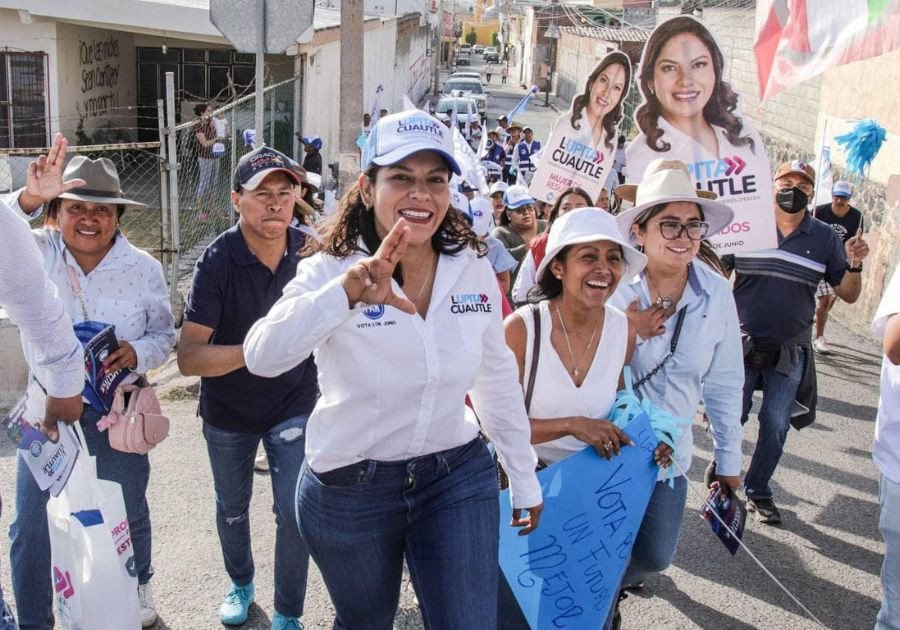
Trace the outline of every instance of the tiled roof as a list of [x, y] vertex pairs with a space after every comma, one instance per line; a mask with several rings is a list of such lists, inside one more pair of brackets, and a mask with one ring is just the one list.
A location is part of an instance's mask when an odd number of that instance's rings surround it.
[[599, 39], [612, 42], [635, 42], [639, 43], [647, 41], [651, 32], [649, 29], [629, 28], [598, 27], [576, 26], [567, 26], [559, 28], [562, 32], [590, 38]]

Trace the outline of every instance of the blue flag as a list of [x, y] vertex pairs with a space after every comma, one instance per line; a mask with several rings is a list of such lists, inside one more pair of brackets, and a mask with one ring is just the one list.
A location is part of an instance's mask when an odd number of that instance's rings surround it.
[[578, 630], [595, 630], [601, 627], [618, 595], [618, 588], [657, 478], [658, 468], [652, 457], [657, 441], [646, 413], [642, 413], [624, 430], [635, 443], [610, 460], [602, 459], [592, 446], [538, 472], [545, 502], [539, 527], [528, 536], [519, 536], [517, 529], [509, 527], [511, 512], [508, 491], [501, 492], [499, 564], [532, 630], [557, 627]]
[[512, 122], [515, 116], [524, 112], [531, 97], [535, 95], [538, 91], [538, 88], [535, 84], [526, 94], [516, 106], [507, 114], [508, 122]]

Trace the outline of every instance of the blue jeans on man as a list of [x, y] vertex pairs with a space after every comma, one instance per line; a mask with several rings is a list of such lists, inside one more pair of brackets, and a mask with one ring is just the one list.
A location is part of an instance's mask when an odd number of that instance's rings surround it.
[[[46, 508], [50, 492], [41, 491], [24, 461], [18, 457], [16, 485], [16, 516], [10, 527], [11, 546], [10, 551], [12, 580], [20, 629], [52, 630], [54, 625], [50, 543]], [[103, 416], [87, 404], [80, 420], [89, 454], [96, 457], [97, 478], [116, 482], [121, 485], [130, 531], [139, 584], [147, 584], [153, 575], [151, 561], [151, 523], [146, 494], [150, 473], [149, 456], [119, 451], [111, 448], [107, 434], [98, 431], [95, 424]]]
[[254, 463], [258, 446], [262, 442], [268, 458], [274, 502], [273, 509], [276, 518], [275, 561], [275, 610], [288, 617], [302, 617], [306, 590], [309, 553], [297, 526], [295, 514], [295, 494], [298, 477], [304, 459], [305, 437], [308, 415], [300, 415], [284, 420], [264, 433], [241, 433], [219, 429], [204, 422], [203, 431], [207, 444], [216, 498], [216, 522], [226, 570], [234, 585], [245, 586], [254, 580], [255, 568], [252, 553], [249, 514], [254, 472]]
[[896, 483], [882, 475], [880, 481], [880, 509], [879, 528], [885, 543], [885, 553], [881, 573], [883, 597], [874, 630], [900, 630], [900, 483]]
[[366, 460], [319, 474], [305, 467], [297, 489], [298, 522], [327, 588], [336, 611], [334, 628], [352, 630], [390, 630], [398, 606], [404, 557], [407, 562], [426, 627], [492, 630], [496, 627], [498, 572], [499, 515], [496, 467], [482, 439], [476, 439], [462, 446], [403, 461]]
[[758, 412], [759, 430], [756, 446], [744, 481], [747, 497], [751, 499], [772, 499], [773, 493], [769, 484], [781, 458], [790, 427], [791, 414], [804, 368], [804, 360], [797, 361], [788, 375], [781, 374], [776, 368], [758, 368], [745, 365], [745, 379], [743, 399], [742, 425], [748, 421], [751, 408], [754, 389], [758, 380], [762, 378], [762, 403]]

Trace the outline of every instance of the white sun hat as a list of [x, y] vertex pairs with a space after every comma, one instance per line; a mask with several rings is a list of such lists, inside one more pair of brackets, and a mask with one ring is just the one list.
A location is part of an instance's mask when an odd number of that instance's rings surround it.
[[647, 260], [646, 256], [630, 245], [619, 229], [615, 218], [606, 211], [599, 208], [587, 207], [569, 211], [555, 221], [549, 231], [546, 254], [537, 269], [536, 276], [538, 281], [558, 253], [567, 246], [598, 241], [610, 241], [620, 245], [626, 262], [626, 268], [621, 281], [625, 282], [641, 272], [645, 267]]
[[633, 243], [632, 226], [644, 211], [657, 205], [675, 202], [688, 202], [695, 203], [700, 207], [704, 220], [709, 224], [708, 237], [718, 233], [733, 221], [734, 211], [727, 204], [716, 201], [717, 195], [707, 191], [697, 190], [692, 181], [686, 165], [678, 160], [656, 159], [648, 165], [639, 184], [626, 184], [616, 187], [616, 193], [621, 199], [634, 202], [634, 206], [616, 216], [616, 220], [622, 233], [628, 235]]

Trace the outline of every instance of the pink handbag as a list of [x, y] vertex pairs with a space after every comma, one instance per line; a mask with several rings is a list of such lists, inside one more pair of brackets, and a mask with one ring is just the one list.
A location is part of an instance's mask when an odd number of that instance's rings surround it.
[[[154, 390], [149, 386], [142, 387], [137, 384], [124, 384], [117, 388], [110, 412], [97, 423], [98, 430], [103, 431], [108, 429], [110, 446], [117, 450], [130, 453], [146, 454], [169, 435], [169, 418], [162, 414], [160, 405]], [[124, 402], [126, 393], [130, 393], [127, 409]]]

